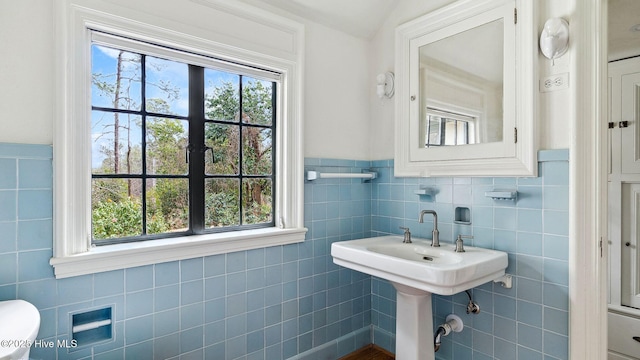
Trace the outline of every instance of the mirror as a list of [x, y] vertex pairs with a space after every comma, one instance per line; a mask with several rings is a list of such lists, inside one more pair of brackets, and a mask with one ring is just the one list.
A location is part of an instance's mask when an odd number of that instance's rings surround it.
[[499, 19], [419, 47], [420, 81], [420, 147], [463, 145], [470, 145], [482, 143], [501, 142], [503, 138], [503, 72], [504, 44], [503, 39], [504, 19]]
[[537, 32], [533, 23], [535, 6], [525, 0], [461, 0], [399, 26], [396, 30], [396, 60], [395, 171], [395, 176], [535, 176], [537, 171], [536, 147], [537, 131], [534, 123], [537, 88]]

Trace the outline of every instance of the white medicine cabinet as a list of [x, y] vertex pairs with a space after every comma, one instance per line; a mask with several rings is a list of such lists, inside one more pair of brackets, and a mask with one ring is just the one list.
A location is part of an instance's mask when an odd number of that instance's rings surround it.
[[534, 27], [534, 2], [523, 0], [462, 0], [401, 25], [396, 30], [396, 59], [395, 176], [537, 176], [537, 127], [535, 122], [537, 85], [537, 33]]

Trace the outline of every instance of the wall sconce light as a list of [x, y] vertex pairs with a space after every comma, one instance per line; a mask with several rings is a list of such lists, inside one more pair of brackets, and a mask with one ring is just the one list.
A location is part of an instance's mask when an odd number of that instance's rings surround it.
[[552, 60], [560, 57], [566, 53], [569, 47], [569, 25], [567, 21], [561, 18], [551, 18], [546, 21], [543, 28], [540, 38], [540, 48], [544, 56]]
[[381, 73], [377, 75], [377, 84], [376, 91], [379, 98], [382, 99], [385, 97], [390, 99], [394, 94], [394, 74], [391, 72], [384, 72], [386, 73]]

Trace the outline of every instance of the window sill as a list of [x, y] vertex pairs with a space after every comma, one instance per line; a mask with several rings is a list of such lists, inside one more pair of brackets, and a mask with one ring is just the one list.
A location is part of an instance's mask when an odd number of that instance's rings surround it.
[[249, 230], [219, 234], [209, 234], [114, 245], [95, 247], [84, 253], [52, 258], [50, 264], [54, 267], [55, 277], [59, 279], [69, 277], [96, 273], [133, 267], [187, 259], [232, 252], [303, 242], [307, 228], [286, 229], [270, 228], [266, 229]]

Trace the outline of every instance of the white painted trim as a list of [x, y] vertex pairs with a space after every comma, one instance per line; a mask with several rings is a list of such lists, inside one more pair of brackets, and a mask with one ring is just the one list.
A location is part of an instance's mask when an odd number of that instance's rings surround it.
[[636, 358], [632, 358], [622, 354], [620, 354], [609, 350], [607, 359], [610, 360], [636, 360]]
[[640, 319], [640, 309], [632, 308], [627, 306], [623, 306], [618, 304], [609, 304], [608, 307], [608, 311], [611, 312], [626, 316], [632, 317], [638, 319]]
[[600, 241], [606, 242], [607, 200], [607, 178], [606, 169], [607, 141], [606, 130], [607, 118], [606, 105], [607, 79], [606, 55], [607, 17], [606, 0], [575, 1], [576, 10], [571, 20], [570, 32], [573, 39], [571, 56], [576, 80], [572, 90], [574, 96], [570, 156], [570, 218], [569, 241], [570, 345], [570, 358], [578, 360], [599, 360], [607, 358], [607, 288], [606, 284], [607, 262], [607, 247], [603, 245], [601, 258]]
[[[514, 3], [477, 13], [434, 31], [410, 40], [410, 64], [409, 75], [410, 93], [419, 97], [414, 101], [410, 101], [409, 133], [404, 135], [410, 140], [403, 145], [409, 147], [409, 163], [426, 162], [432, 163], [443, 161], [494, 158], [507, 158], [515, 156], [516, 147], [513, 141], [513, 129], [516, 125], [515, 92], [516, 59], [515, 54], [516, 45], [515, 38], [516, 26], [513, 21]], [[421, 68], [422, 47], [464, 32], [471, 31], [475, 28], [495, 22], [502, 20], [502, 30], [504, 46], [502, 76], [504, 85], [500, 89], [502, 100], [503, 121], [501, 132], [503, 141], [484, 143], [477, 143], [470, 146], [444, 146], [426, 147], [420, 143], [423, 137], [421, 133], [425, 102], [430, 102], [430, 98], [424, 99], [424, 92], [430, 87], [428, 79], [432, 71], [430, 65], [426, 70], [426, 75]], [[453, 86], [455, 73], [448, 82]], [[463, 97], [464, 91], [457, 90], [458, 96]], [[415, 69], [420, 69], [420, 71], [411, 72]], [[450, 90], [454, 92], [455, 85]], [[421, 75], [415, 77], [416, 72]], [[437, 96], [436, 93], [428, 96]], [[407, 73], [401, 73], [406, 77]], [[479, 88], [474, 90], [478, 92]]]
[[280, 30], [291, 35], [293, 39], [291, 53], [296, 54], [304, 54], [304, 25], [288, 18], [248, 4], [246, 2], [242, 2], [223, 0], [188, 0], [192, 2], [244, 18], [269, 27]]
[[397, 174], [398, 168], [396, 167], [394, 171], [394, 176], [417, 176], [421, 177], [440, 176], [460, 177], [469, 176], [487, 176], [488, 173], [495, 177], [511, 177], [515, 176], [526, 177], [531, 175], [529, 170], [521, 167], [522, 162], [515, 158], [497, 158], [493, 159], [473, 159], [467, 160], [445, 161], [439, 162], [436, 166], [426, 165], [422, 163], [411, 162], [404, 166], [400, 175]]
[[[303, 121], [304, 27], [300, 24], [278, 17], [267, 18], [263, 13], [249, 6], [245, 8], [246, 16], [290, 35], [291, 51], [276, 49], [255, 50], [255, 44], [235, 38], [231, 44], [214, 40], [202, 29], [194, 29], [188, 26], [169, 26], [170, 20], [104, 3], [81, 0], [56, 0], [55, 13], [56, 67], [55, 92], [56, 114], [54, 136], [54, 257], [51, 261], [58, 278], [166, 261], [303, 241], [305, 232], [303, 211], [304, 185], [304, 173], [302, 149]], [[158, 44], [259, 67], [281, 74], [279, 92], [276, 165], [278, 180], [276, 185], [275, 218], [278, 227], [264, 229], [149, 241], [139, 246], [103, 246], [98, 249], [90, 247], [90, 176], [91, 172], [90, 115], [90, 33], [89, 29], [97, 29]], [[198, 2], [217, 2], [217, 0], [194, 0]], [[242, 16], [238, 7], [233, 14]]]
[[242, 231], [220, 234], [209, 234], [122, 244], [92, 248], [88, 251], [83, 253], [52, 258], [50, 264], [54, 266], [56, 279], [126, 268], [187, 259], [264, 247], [290, 244], [303, 241], [307, 229], [273, 229], [266, 229]]

